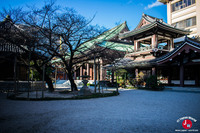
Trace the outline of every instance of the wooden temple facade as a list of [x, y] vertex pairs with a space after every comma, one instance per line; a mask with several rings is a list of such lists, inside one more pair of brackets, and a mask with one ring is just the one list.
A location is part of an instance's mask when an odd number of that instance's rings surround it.
[[[179, 29], [167, 24], [161, 19], [156, 18], [145, 14], [143, 14], [140, 22], [137, 27], [133, 30], [124, 33], [119, 35], [120, 40], [131, 40], [134, 44], [134, 52], [126, 54], [124, 58], [117, 63], [119, 68], [131, 69], [135, 71], [136, 78], [141, 70], [144, 74], [151, 75], [156, 75], [158, 79], [169, 85], [178, 85], [182, 86], [189, 85], [194, 85], [199, 86], [200, 74], [200, 42], [193, 39], [187, 37], [186, 35], [190, 33], [190, 31]], [[185, 41], [178, 45], [174, 44], [174, 38], [185, 36]]]
[[4, 35], [7, 29], [15, 29], [19, 28], [15, 25], [13, 23], [9, 16], [8, 16], [3, 20], [5, 21], [0, 22], [0, 81], [7, 81], [22, 80], [26, 80], [28, 79], [27, 68], [25, 64], [21, 61], [18, 59], [19, 55], [23, 56], [24, 55], [24, 51], [20, 48], [20, 46], [7, 41], [3, 38]]
[[[102, 59], [98, 59], [97, 58], [96, 63], [94, 66], [94, 62], [93, 60], [89, 61], [86, 62], [77, 67], [75, 65], [74, 70], [75, 68], [74, 76], [74, 80], [82, 80], [82, 76], [85, 75], [90, 75], [89, 80], [94, 80], [95, 74], [95, 68], [96, 70], [96, 79], [99, 80], [105, 80], [106, 78], [106, 70], [104, 69], [102, 69], [103, 64], [103, 60]], [[63, 68], [57, 68], [57, 74], [56, 79], [59, 80], [68, 80], [67, 75], [62, 69]]]

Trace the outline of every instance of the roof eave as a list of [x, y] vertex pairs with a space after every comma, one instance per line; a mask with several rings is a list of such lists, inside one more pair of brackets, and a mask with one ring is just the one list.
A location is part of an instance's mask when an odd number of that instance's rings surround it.
[[179, 34], [186, 35], [190, 33], [192, 31], [188, 31], [175, 28], [172, 27], [161, 23], [157, 21], [155, 21], [155, 22], [148, 25], [148, 27], [143, 27], [139, 29], [135, 30], [134, 30], [126, 35], [123, 36], [123, 35], [118, 36], [123, 39], [125, 38], [129, 38], [128, 37], [136, 35], [151, 29], [152, 28], [154, 28], [156, 26], [163, 29], [167, 29], [166, 28], [173, 32], [175, 32]]

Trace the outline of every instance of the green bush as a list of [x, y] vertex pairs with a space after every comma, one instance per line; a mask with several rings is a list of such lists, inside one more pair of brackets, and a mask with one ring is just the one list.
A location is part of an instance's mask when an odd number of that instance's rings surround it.
[[158, 79], [157, 81], [157, 77], [153, 75], [152, 75], [148, 77], [146, 81], [146, 86], [145, 87], [150, 90], [163, 90], [164, 88], [160, 83]]
[[129, 82], [130, 84], [136, 87], [145, 86], [146, 83], [143, 79], [139, 78], [133, 78], [135, 79], [130, 79]]
[[140, 72], [137, 77], [133, 77], [133, 74], [128, 76], [129, 83], [134, 86], [137, 87], [141, 87], [145, 86], [147, 77], [143, 72]]

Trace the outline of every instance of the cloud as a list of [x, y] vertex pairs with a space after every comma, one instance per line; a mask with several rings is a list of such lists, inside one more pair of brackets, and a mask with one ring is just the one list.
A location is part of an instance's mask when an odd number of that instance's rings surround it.
[[153, 8], [154, 7], [155, 7], [163, 5], [163, 3], [159, 2], [157, 0], [153, 3], [151, 4], [147, 4], [149, 5], [144, 8], [146, 10]]
[[133, 3], [133, 0], [130, 0], [126, 3], [129, 4]]

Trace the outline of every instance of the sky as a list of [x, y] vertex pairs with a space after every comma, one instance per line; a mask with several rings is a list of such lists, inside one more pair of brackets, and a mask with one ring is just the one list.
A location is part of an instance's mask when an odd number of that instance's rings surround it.
[[[161, 3], [156, 0], [56, 0], [56, 5], [58, 5], [62, 7], [68, 7], [73, 8], [80, 14], [89, 19], [93, 17], [95, 14], [95, 17], [91, 24], [95, 25], [104, 26], [104, 27], [109, 29], [114, 27], [118, 24], [122, 23], [126, 21], [130, 30], [133, 30], [138, 24], [141, 18], [143, 13], [159, 18], [162, 18], [166, 23], [167, 21], [167, 6]], [[6, 8], [13, 7], [11, 8], [19, 7], [23, 7], [25, 10], [27, 5], [34, 5], [37, 7], [41, 7], [45, 4], [45, 0], [0, 0], [0, 11], [2, 11], [2, 8]]]

